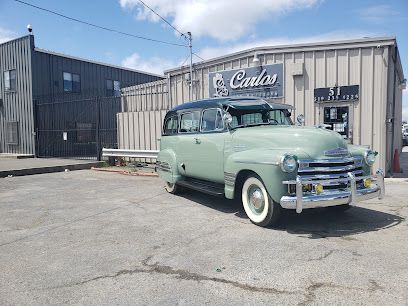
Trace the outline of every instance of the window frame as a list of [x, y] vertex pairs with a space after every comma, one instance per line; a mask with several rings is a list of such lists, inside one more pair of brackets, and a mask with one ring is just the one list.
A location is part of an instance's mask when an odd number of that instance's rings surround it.
[[[120, 97], [121, 95], [121, 91], [120, 87], [121, 85], [121, 81], [112, 79], [105, 79], [105, 96], [108, 97]], [[116, 91], [115, 88], [115, 83], [118, 83], [119, 85], [119, 90]], [[108, 81], [111, 87], [112, 88], [108, 89]]]
[[[225, 126], [223, 118], [223, 113], [221, 109], [219, 108], [214, 107], [212, 108], [203, 109], [201, 113], [200, 124], [200, 133], [216, 133], [225, 131]], [[204, 131], [203, 130], [203, 123], [204, 113], [205, 111], [214, 110], [214, 109], [217, 110], [217, 113], [220, 113], [221, 117], [222, 124], [222, 128], [220, 129], [215, 128], [214, 130]]]
[[[17, 90], [17, 73], [15, 68], [6, 70], [4, 70], [3, 73], [4, 82], [3, 80], [4, 90], [6, 92], [16, 92]], [[11, 76], [11, 72], [14, 71], [14, 88], [12, 88], [12, 84], [11, 80], [12, 80]], [[7, 88], [6, 83], [6, 73], [8, 73], [8, 78], [9, 88]]]
[[[162, 136], [170, 136], [177, 135], [179, 133], [180, 121], [180, 116], [177, 114], [170, 116], [164, 120], [162, 132]], [[177, 128], [175, 133], [165, 133], [165, 129], [167, 121], [173, 118], [177, 118]]]
[[[200, 133], [200, 129], [202, 113], [202, 110], [191, 110], [187, 111], [181, 112], [179, 114], [179, 121], [178, 134], [196, 134]], [[182, 116], [191, 113], [196, 113], [194, 112], [198, 112], [200, 115], [198, 123], [198, 131], [186, 132], [181, 132], [181, 128]]]
[[[63, 71], [62, 76], [63, 82], [63, 92], [68, 94], [73, 93], [81, 93], [81, 76], [79, 73], [75, 73], [66, 71]], [[65, 87], [65, 83], [66, 79], [65, 78], [65, 74], [70, 75], [70, 84], [71, 82], [70, 90], [66, 90]], [[74, 83], [78, 83], [79, 84], [78, 89], [75, 89]], [[74, 76], [77, 76], [79, 81], [74, 81]]]

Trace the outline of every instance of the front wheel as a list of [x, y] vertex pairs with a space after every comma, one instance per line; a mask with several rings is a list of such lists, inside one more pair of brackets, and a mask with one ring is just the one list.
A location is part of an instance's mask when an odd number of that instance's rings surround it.
[[281, 211], [281, 206], [277, 203], [275, 203], [269, 195], [260, 177], [254, 175], [248, 177], [245, 181], [242, 188], [242, 201], [245, 211], [251, 222], [259, 226], [265, 227], [273, 224], [277, 222], [279, 218]]

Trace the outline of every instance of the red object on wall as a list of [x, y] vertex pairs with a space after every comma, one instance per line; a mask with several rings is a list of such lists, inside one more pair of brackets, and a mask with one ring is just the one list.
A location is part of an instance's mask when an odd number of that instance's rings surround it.
[[398, 149], [395, 149], [394, 153], [393, 164], [393, 172], [396, 173], [400, 173], [401, 171], [400, 166], [400, 162]]

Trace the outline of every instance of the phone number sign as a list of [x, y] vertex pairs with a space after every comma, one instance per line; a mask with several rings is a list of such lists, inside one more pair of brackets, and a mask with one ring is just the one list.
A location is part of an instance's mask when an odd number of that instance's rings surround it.
[[341, 86], [322, 88], [318, 88], [314, 89], [314, 102], [323, 102], [342, 101], [359, 100], [359, 85], [353, 85], [351, 86]]

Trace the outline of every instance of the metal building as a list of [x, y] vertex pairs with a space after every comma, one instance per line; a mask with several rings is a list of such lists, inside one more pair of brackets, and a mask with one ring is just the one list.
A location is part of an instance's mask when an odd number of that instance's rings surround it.
[[[131, 99], [122, 98], [123, 108], [118, 123], [122, 129], [126, 117], [137, 118], [139, 112], [155, 112], [148, 118], [160, 118], [163, 111], [186, 101], [217, 96], [246, 95], [266, 97], [278, 102], [294, 105], [293, 120], [300, 114], [304, 114], [306, 125], [326, 124], [330, 128], [336, 130], [351, 144], [366, 145], [378, 151], [380, 155], [375, 166], [391, 171], [394, 149], [401, 151], [402, 91], [406, 86], [395, 36], [341, 41], [260, 47], [242, 51], [194, 64], [194, 72], [191, 78], [188, 65], [166, 71], [168, 96], [160, 101], [153, 104], [145, 103], [138, 97]], [[147, 143], [139, 140], [144, 138], [155, 139], [160, 138], [160, 132], [156, 130], [145, 129], [144, 134], [134, 135], [119, 132], [119, 144], [121, 148], [129, 148], [136, 143], [133, 138], [139, 139], [138, 143]], [[149, 83], [139, 86], [127, 88], [125, 92], [148, 92], [153, 90]], [[149, 149], [148, 146], [139, 146], [140, 149]], [[132, 124], [138, 124], [137, 120]]]
[[[45, 146], [49, 147], [54, 146], [58, 134], [58, 141], [64, 141], [61, 124], [75, 119], [73, 115], [83, 108], [84, 101], [89, 101], [96, 97], [111, 97], [120, 96], [120, 88], [164, 79], [162, 76], [78, 58], [45, 50], [35, 47], [33, 34], [0, 44], [0, 153], [35, 154], [41, 151]], [[83, 118], [81, 123], [73, 122], [68, 123], [74, 124], [73, 129], [84, 128], [94, 129], [94, 119], [93, 108], [81, 110], [90, 115], [91, 119]], [[120, 100], [114, 108], [110, 102], [111, 117], [116, 118], [116, 114], [120, 109]], [[42, 137], [51, 130], [56, 133], [53, 137]], [[78, 101], [78, 103], [64, 103], [68, 101]], [[110, 117], [105, 112], [104, 117]], [[116, 126], [114, 133], [116, 139]]]

